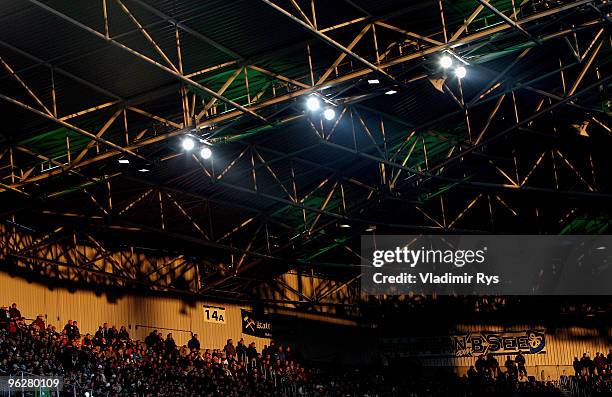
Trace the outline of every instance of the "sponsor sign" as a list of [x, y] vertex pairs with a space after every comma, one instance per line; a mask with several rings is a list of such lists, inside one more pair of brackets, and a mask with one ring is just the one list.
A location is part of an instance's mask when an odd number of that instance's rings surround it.
[[272, 324], [266, 316], [262, 315], [255, 315], [253, 312], [241, 309], [242, 325], [242, 333], [258, 337], [267, 338], [271, 338], [273, 330], [272, 329]]
[[387, 338], [383, 340], [383, 349], [388, 356], [396, 357], [445, 358], [456, 357], [474, 357], [491, 354], [496, 355], [510, 355], [514, 357], [519, 351], [523, 354], [541, 354], [546, 353], [546, 336], [544, 330], [520, 330], [499, 332], [485, 331], [456, 335], [433, 337], [417, 337]]

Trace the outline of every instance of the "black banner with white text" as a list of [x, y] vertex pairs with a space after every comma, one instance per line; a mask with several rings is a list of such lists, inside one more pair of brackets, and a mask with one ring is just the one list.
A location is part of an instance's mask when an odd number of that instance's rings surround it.
[[265, 315], [255, 314], [253, 312], [241, 309], [242, 327], [242, 333], [258, 337], [265, 338], [271, 338], [273, 330], [272, 327], [272, 322]]

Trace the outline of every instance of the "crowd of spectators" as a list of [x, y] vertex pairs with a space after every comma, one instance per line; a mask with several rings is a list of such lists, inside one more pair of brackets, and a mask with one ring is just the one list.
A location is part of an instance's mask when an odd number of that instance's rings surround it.
[[520, 351], [513, 357], [507, 354], [502, 368], [497, 358], [491, 354], [479, 356], [476, 360], [474, 365], [469, 368], [461, 386], [464, 390], [472, 390], [472, 393], [465, 393], [472, 396], [505, 395], [511, 396], [518, 395], [525, 396], [554, 397], [561, 396], [561, 391], [556, 383], [549, 381], [536, 381], [534, 377], [529, 377], [527, 372], [525, 358]]
[[608, 396], [612, 395], [612, 349], [610, 349], [607, 355], [602, 352], [596, 352], [592, 359], [588, 352], [584, 353], [580, 359], [574, 356], [573, 364], [574, 372], [574, 376], [571, 380], [571, 386], [580, 392], [576, 394], [581, 394], [585, 396]]
[[591, 358], [588, 352], [583, 353], [582, 357], [579, 359], [575, 356], [573, 362], [574, 374], [576, 378], [592, 378], [598, 376], [606, 376], [612, 372], [612, 349], [610, 349], [607, 355], [600, 352], [596, 352], [595, 357]]
[[528, 381], [525, 358], [520, 350], [514, 358], [514, 359], [508, 354], [504, 363], [504, 372], [500, 367], [499, 362], [495, 356], [491, 354], [479, 356], [475, 361], [475, 365], [470, 367], [467, 372], [467, 377], [473, 381], [481, 379], [485, 379], [496, 380], [501, 378], [503, 380], [507, 379], [519, 383], [524, 383]]
[[124, 396], [187, 396], [191, 395], [212, 396], [233, 396], [286, 395], [290, 391], [296, 393], [304, 389], [308, 376], [307, 370], [295, 360], [292, 349], [271, 342], [260, 353], [253, 341], [247, 346], [242, 338], [236, 346], [231, 338], [222, 349], [202, 349], [197, 334], [193, 335], [186, 345], [178, 346], [171, 332], [164, 336], [155, 329], [142, 341], [131, 339], [126, 327], [116, 328], [105, 323], [93, 334], [81, 334], [77, 321], [69, 320], [60, 332], [52, 325], [46, 325], [41, 315], [29, 324], [13, 304], [10, 311], [4, 307], [0, 309], [0, 371], [10, 374], [56, 375], [63, 377], [67, 390], [89, 391], [93, 395]]
[[[25, 373], [35, 375], [62, 376], [69, 394], [83, 395], [87, 391], [92, 396], [273, 396], [352, 396], [384, 397], [391, 396], [430, 397], [530, 396], [547, 397], [560, 396], [560, 390], [550, 382], [537, 382], [532, 376], [528, 378], [523, 355], [507, 356], [502, 369], [495, 356], [480, 357], [464, 377], [449, 375], [430, 378], [411, 376], [399, 366], [386, 371], [369, 369], [365, 371], [335, 365], [331, 368], [320, 365], [305, 366], [289, 346], [283, 346], [272, 341], [260, 351], [254, 342], [248, 343], [241, 339], [236, 343], [231, 339], [220, 349], [207, 349], [202, 347], [196, 333], [185, 345], [179, 346], [171, 333], [163, 334], [155, 329], [142, 341], [133, 339], [127, 328], [103, 323], [94, 334], [82, 334], [77, 321], [71, 319], [59, 332], [53, 325], [45, 324], [44, 315], [26, 321], [14, 304], [0, 309], [0, 375]], [[590, 390], [602, 390], [611, 367], [608, 358], [598, 353], [594, 359], [578, 360], [580, 366], [575, 375]], [[599, 365], [603, 357], [606, 364], [603, 368]]]
[[524, 356], [519, 352], [514, 358], [507, 356], [502, 369], [499, 364], [498, 360], [492, 355], [478, 357], [474, 366], [470, 367], [467, 373], [466, 382], [476, 385], [480, 385], [482, 392], [492, 385], [499, 390], [505, 389], [525, 392], [538, 395], [559, 396], [561, 390], [571, 392], [573, 396], [580, 397], [612, 396], [612, 348], [607, 355], [597, 351], [592, 359], [589, 353], [584, 353], [579, 360], [576, 356], [573, 361], [574, 375], [570, 377], [564, 376], [558, 385], [551, 382], [535, 382], [533, 377], [528, 377]]

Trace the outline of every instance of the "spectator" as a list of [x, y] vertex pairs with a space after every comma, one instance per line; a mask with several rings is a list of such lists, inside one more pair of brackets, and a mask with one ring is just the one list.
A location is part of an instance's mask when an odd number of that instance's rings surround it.
[[268, 348], [268, 354], [269, 354], [272, 361], [273, 362], [275, 362], [278, 358], [278, 348], [274, 340], [270, 341], [270, 345]]
[[236, 350], [233, 344], [233, 339], [228, 339], [226, 344], [224, 348], [224, 350], [227, 356], [232, 355], [233, 357], [236, 353]]
[[17, 319], [22, 317], [20, 310], [17, 308], [17, 304], [15, 303], [14, 302], [11, 306], [11, 307], [9, 310], [9, 315], [11, 319]]
[[93, 340], [91, 336], [92, 335], [88, 333], [83, 337], [82, 344], [83, 346], [88, 347], [92, 347], [93, 345]]
[[104, 339], [104, 332], [105, 332], [102, 326], [99, 326], [97, 331], [95, 332], [94, 337], [95, 340], [100, 340]]
[[251, 366], [253, 366], [257, 358], [258, 354], [256, 347], [255, 342], [251, 342], [248, 347], [246, 353], [248, 361]]
[[110, 337], [108, 325], [107, 323], [103, 323], [102, 330], [102, 337], [107, 340], [111, 338]]
[[292, 351], [290, 346], [286, 346], [285, 349], [285, 357], [287, 361], [294, 361], [295, 358]]
[[80, 337], [81, 336], [77, 321], [75, 320], [73, 321], [72, 332], [72, 338], [70, 339], [75, 339]]
[[43, 318], [42, 320], [42, 315], [38, 315], [36, 319], [32, 322], [31, 326], [35, 329], [39, 331], [41, 331], [45, 329], [45, 324]]
[[478, 357], [475, 363], [475, 368], [477, 372], [480, 376], [484, 376], [486, 368], [486, 362], [483, 355], [482, 357], [482, 355]]
[[580, 361], [583, 375], [591, 375], [592, 369], [591, 371], [592, 365], [592, 361], [589, 356], [588, 352], [585, 352], [581, 358]]
[[8, 308], [5, 304], [0, 309], [0, 330], [4, 329], [8, 329], [9, 322], [10, 320], [10, 316]]
[[282, 362], [286, 361], [286, 356], [284, 351], [282, 345], [279, 345], [278, 348], [278, 360], [280, 360]]
[[240, 363], [244, 363], [245, 361], [247, 348], [245, 345], [244, 339], [242, 337], [238, 342], [236, 349], [237, 358]]
[[494, 354], [488, 354], [487, 357], [486, 361], [486, 365], [490, 373], [490, 377], [497, 378], [499, 373], [499, 363], [497, 359], [492, 355]]
[[525, 357], [523, 356], [522, 352], [519, 351], [514, 360], [517, 365], [517, 368], [519, 376], [522, 374], [526, 377], [527, 376], [526, 363]]
[[118, 339], [124, 341], [125, 341], [129, 339], [129, 333], [126, 328], [125, 326], [121, 326], [121, 327], [118, 334]]
[[506, 360], [504, 365], [506, 369], [508, 377], [512, 379], [516, 379], [517, 375], [517, 368], [514, 361], [512, 359], [510, 355], [506, 355]]
[[49, 324], [47, 327], [47, 334], [52, 338], [56, 338], [60, 336], [56, 330], [56, 327], [53, 325]]
[[579, 361], [577, 357], [574, 357], [573, 364], [573, 368], [575, 373], [575, 377], [580, 377], [582, 372], [582, 365], [580, 361]]
[[192, 336], [187, 345], [190, 351], [194, 351], [199, 352], [200, 350], [200, 343], [198, 339], [198, 335], [196, 334], [192, 334]]
[[157, 343], [159, 338], [158, 336], [158, 332], [157, 330], [153, 330], [145, 339], [145, 343], [149, 348], [153, 348]]
[[176, 349], [176, 342], [174, 341], [172, 333], [168, 333], [165, 342], [165, 351], [167, 355], [170, 355], [174, 353]]
[[593, 359], [591, 359], [589, 355], [587, 355], [588, 359], [588, 368], [589, 376], [593, 377], [595, 373], [595, 363]]
[[111, 341], [117, 338], [119, 333], [115, 325], [111, 325], [113, 326], [108, 330], [108, 334], [106, 338], [107, 339]]
[[261, 353], [263, 357], [265, 357], [269, 355], [268, 347], [269, 346], [264, 344], [264, 346]]
[[604, 353], [597, 352], [593, 364], [599, 376], [603, 376], [606, 366], [606, 360], [603, 354]]
[[468, 379], [475, 380], [478, 378], [478, 373], [474, 366], [470, 366], [470, 367], [467, 372]]
[[183, 359], [189, 355], [189, 350], [186, 345], [183, 345], [179, 350], [179, 356]]
[[73, 324], [72, 320], [69, 319], [63, 329], [63, 331], [68, 338], [71, 339], [72, 339], [73, 329]]

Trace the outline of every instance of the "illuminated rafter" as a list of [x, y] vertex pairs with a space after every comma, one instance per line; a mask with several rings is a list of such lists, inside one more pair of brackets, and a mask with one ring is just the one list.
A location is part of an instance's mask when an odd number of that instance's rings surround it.
[[[108, 285], [145, 287], [162, 291], [186, 290], [190, 294], [248, 296], [262, 286], [274, 290], [274, 302], [312, 311], [336, 299], [338, 294], [357, 300], [358, 274], [318, 283], [311, 296], [294, 288], [279, 275], [290, 265], [321, 273], [328, 263], [349, 268], [356, 259], [358, 236], [364, 232], [510, 232], [544, 224], [550, 234], [566, 229], [575, 217], [597, 211], [612, 197], [602, 139], [610, 138], [609, 76], [603, 71], [610, 46], [605, 4], [597, 0], [565, 0], [550, 4], [510, 2], [504, 9], [499, 2], [478, 0], [452, 7], [445, 0], [413, 5], [394, 11], [352, 5], [359, 15], [347, 18], [326, 2], [259, 1], [251, 17], [273, 20], [275, 32], [264, 32], [276, 46], [255, 43], [248, 49], [249, 36], [236, 40], [199, 22], [209, 11], [204, 6], [178, 12], [140, 0], [105, 1], [84, 19], [75, 12], [35, 0], [29, 0], [35, 10], [76, 32], [73, 53], [40, 55], [24, 42], [2, 39], [0, 99], [19, 112], [9, 116], [0, 141], [0, 201], [10, 203], [2, 212], [2, 255], [22, 270], [76, 282], [107, 280]], [[122, 90], [134, 76], [102, 61], [98, 70], [89, 63], [93, 57], [116, 56], [152, 81], [151, 86]], [[469, 70], [461, 81], [439, 68], [437, 60], [444, 52]], [[324, 108], [334, 108], [337, 116], [332, 122], [305, 110], [304, 99], [315, 94]], [[199, 158], [199, 149], [186, 154], [177, 142], [185, 134], [193, 135], [196, 145], [212, 145], [212, 158]], [[99, 47], [79, 49], [80, 34]], [[108, 68], [122, 84], [110, 84], [103, 70]], [[558, 54], [558, 59], [543, 59], [544, 47]], [[413, 18], [426, 12], [434, 17], [423, 24]], [[556, 198], [572, 198], [571, 206]], [[85, 22], [99, 19], [98, 28]]]

